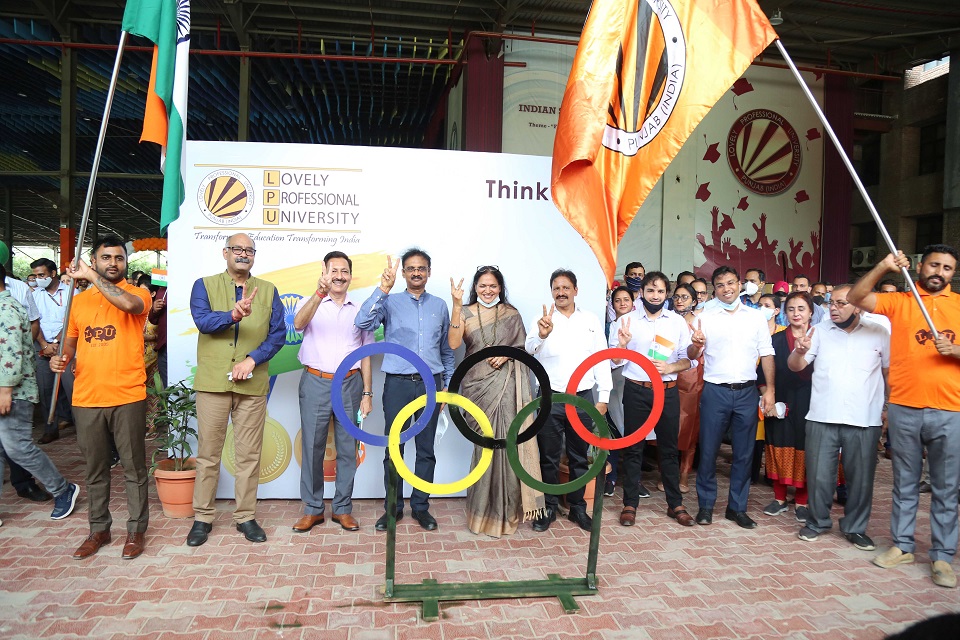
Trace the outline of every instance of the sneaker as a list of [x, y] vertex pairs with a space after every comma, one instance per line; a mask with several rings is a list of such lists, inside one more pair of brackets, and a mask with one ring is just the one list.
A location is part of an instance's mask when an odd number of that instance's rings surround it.
[[816, 531], [809, 527], [804, 526], [806, 527], [802, 527], [798, 533], [798, 538], [805, 541], [811, 542], [817, 540], [819, 536], [819, 532]]
[[931, 563], [931, 573], [933, 582], [939, 586], [950, 588], [955, 588], [957, 584], [956, 576], [950, 564], [946, 561], [938, 560]]
[[614, 496], [615, 490], [615, 482], [609, 480], [605, 482], [603, 494], [605, 496]]
[[776, 516], [787, 511], [788, 507], [786, 503], [782, 503], [775, 499], [768, 505], [768, 506], [764, 508], [763, 513], [769, 516]]
[[110, 465], [111, 469], [116, 467], [120, 462], [120, 457], [118, 452], [114, 451], [111, 455], [111, 461]]
[[74, 510], [79, 493], [79, 486], [72, 483], [68, 483], [67, 490], [60, 495], [55, 497], [54, 508], [50, 516], [52, 520], [59, 520], [68, 517]]
[[638, 494], [640, 498], [650, 498], [651, 494], [642, 483], [638, 483]]
[[864, 534], [844, 534], [846, 539], [858, 549], [868, 551], [873, 551], [876, 547], [872, 539]]
[[909, 564], [914, 562], [914, 553], [905, 552], [894, 546], [883, 553], [877, 556], [872, 560], [873, 564], [883, 568], [891, 568], [903, 564]]
[[795, 512], [795, 516], [797, 521], [801, 523], [806, 523], [810, 515], [810, 511], [808, 507], [804, 505], [796, 506]]

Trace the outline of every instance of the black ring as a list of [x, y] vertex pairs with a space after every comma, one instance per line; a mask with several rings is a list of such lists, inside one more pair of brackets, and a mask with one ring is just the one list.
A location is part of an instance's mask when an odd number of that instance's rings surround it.
[[[468, 370], [483, 360], [493, 357], [507, 357], [521, 362], [531, 369], [540, 385], [541, 393], [546, 403], [546, 410], [543, 404], [531, 425], [519, 434], [517, 440], [518, 444], [526, 442], [535, 437], [545, 424], [550, 414], [549, 407], [552, 403], [552, 393], [549, 376], [540, 362], [524, 350], [508, 346], [499, 345], [486, 347], [464, 359], [455, 370], [448, 386], [448, 391], [458, 394], [460, 385]], [[451, 419], [466, 439], [478, 446], [490, 449], [506, 449], [506, 439], [487, 437], [478, 434], [469, 426], [458, 407], [448, 404]]]

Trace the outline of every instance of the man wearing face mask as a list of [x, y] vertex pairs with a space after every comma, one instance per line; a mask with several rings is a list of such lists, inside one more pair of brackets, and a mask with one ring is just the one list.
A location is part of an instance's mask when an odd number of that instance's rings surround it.
[[269, 382], [268, 363], [284, 346], [286, 330], [284, 309], [275, 285], [251, 275], [256, 253], [253, 241], [247, 234], [237, 233], [227, 239], [222, 255], [226, 263], [225, 272], [195, 280], [190, 299], [191, 315], [200, 333], [197, 344], [197, 368], [195, 379], [198, 430], [197, 473], [194, 495], [195, 521], [186, 540], [187, 546], [200, 546], [206, 542], [216, 515], [215, 501], [224, 441], [228, 424], [233, 424], [236, 472], [235, 477], [236, 508], [232, 516], [236, 527], [249, 542], [266, 542], [266, 534], [255, 518], [257, 494]]
[[[70, 288], [57, 277], [56, 264], [50, 259], [42, 258], [30, 263], [36, 279], [37, 287], [33, 294], [34, 300], [40, 312], [40, 331], [37, 336], [38, 349], [36, 375], [40, 393], [40, 404], [45, 422], [49, 414], [55, 375], [50, 368], [50, 358], [57, 354], [63, 328], [64, 304]], [[68, 368], [61, 376], [55, 420], [45, 425], [44, 433], [37, 442], [41, 444], [47, 444], [58, 439], [60, 429], [70, 425], [72, 421], [71, 407], [74, 379], [72, 368]]]
[[825, 282], [817, 282], [812, 286], [811, 291], [812, 299], [815, 305], [824, 309], [827, 310], [828, 293]]
[[890, 334], [877, 324], [861, 321], [861, 311], [847, 300], [850, 286], [840, 286], [834, 292], [829, 306], [830, 318], [798, 340], [787, 364], [792, 371], [801, 371], [814, 363], [810, 408], [806, 418], [805, 459], [809, 490], [809, 517], [797, 536], [804, 541], [813, 541], [833, 526], [830, 516], [841, 448], [847, 489], [847, 498], [839, 527], [848, 541], [860, 550], [872, 550], [876, 547], [866, 533], [871, 512], [876, 460], [876, 443], [879, 438], [885, 403], [886, 380], [890, 361]]
[[741, 298], [742, 303], [751, 308], [761, 308], [760, 298], [763, 294], [763, 290], [766, 283], [764, 271], [757, 268], [750, 268], [745, 273], [745, 279], [744, 294]]
[[[645, 275], [645, 269], [641, 262], [629, 262], [625, 268], [624, 273], [624, 284], [631, 292], [635, 298], [639, 297], [642, 282]], [[611, 323], [615, 320], [617, 316], [613, 306], [612, 299], [608, 299], [606, 318], [607, 323]]]
[[[677, 374], [692, 367], [691, 360], [687, 358], [687, 350], [690, 345], [690, 329], [685, 319], [665, 307], [669, 282], [664, 274], [656, 271], [647, 274], [643, 281], [641, 296], [642, 310], [635, 310], [620, 318], [618, 325], [611, 329], [610, 346], [635, 351], [649, 358], [660, 375], [665, 387], [663, 410], [655, 428], [662, 483], [666, 495], [668, 516], [685, 526], [692, 526], [696, 523], [683, 506], [679, 483], [678, 443], [680, 410]], [[625, 384], [623, 394], [625, 436], [632, 434], [646, 421], [653, 408], [653, 383], [644, 369], [627, 360], [624, 372]], [[644, 441], [623, 450], [623, 507], [619, 522], [624, 526], [634, 526], [640, 494], [639, 490]], [[614, 360], [616, 365], [624, 360]]]
[[[809, 277], [803, 274], [797, 274], [792, 281], [792, 291], [811, 292], [811, 281]], [[813, 310], [811, 325], [815, 325], [821, 322], [827, 315], [825, 307], [815, 300], [815, 304]], [[786, 327], [789, 323], [787, 319], [785, 310], [781, 304], [781, 308], [777, 323]]]
[[751, 465], [758, 422], [757, 360], [760, 359], [767, 385], [760, 404], [765, 416], [775, 409], [775, 377], [774, 354], [768, 324], [761, 313], [740, 303], [740, 277], [733, 267], [721, 266], [712, 275], [717, 305], [707, 309], [699, 316], [687, 355], [691, 361], [704, 354], [704, 389], [702, 394], [700, 440], [701, 456], [697, 476], [697, 492], [700, 506], [696, 520], [701, 525], [712, 524], [713, 510], [717, 497], [716, 458], [724, 433], [731, 428], [733, 459], [731, 465], [729, 494], [725, 517], [744, 528], [752, 529], [758, 526], [746, 513], [749, 494]]
[[706, 280], [702, 278], [697, 278], [690, 283], [696, 292], [695, 308], [697, 312], [702, 312], [705, 308], [708, 297], [708, 289]]
[[960, 330], [960, 296], [951, 291], [950, 283], [956, 272], [958, 253], [956, 249], [943, 243], [924, 247], [921, 262], [917, 267], [919, 295], [937, 330], [934, 336], [911, 293], [874, 293], [873, 289], [882, 278], [910, 265], [904, 253], [890, 254], [855, 284], [848, 294], [848, 300], [862, 309], [887, 316], [892, 323], [889, 411], [889, 432], [892, 449], [893, 473], [893, 504], [891, 516], [892, 547], [872, 560], [878, 566], [886, 568], [914, 562], [916, 516], [924, 447], [927, 451], [931, 490], [930, 513], [931, 544], [928, 552], [933, 582], [941, 587], [956, 587], [956, 576], [950, 564], [956, 552], [958, 540], [958, 487], [960, 483], [960, 348], [956, 337]]

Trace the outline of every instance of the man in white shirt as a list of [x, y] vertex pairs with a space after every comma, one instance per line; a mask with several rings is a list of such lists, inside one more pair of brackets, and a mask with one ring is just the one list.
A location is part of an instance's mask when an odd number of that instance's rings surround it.
[[[663, 409], [655, 427], [660, 472], [668, 506], [667, 515], [685, 526], [694, 526], [694, 520], [683, 506], [679, 483], [678, 437], [680, 412], [677, 374], [690, 368], [692, 362], [685, 356], [691, 340], [689, 326], [682, 317], [664, 307], [668, 294], [669, 281], [662, 272], [647, 273], [641, 288], [641, 309], [635, 310], [620, 318], [619, 325], [611, 329], [610, 346], [635, 351], [647, 357], [660, 374], [665, 387]], [[645, 423], [653, 408], [653, 382], [644, 369], [630, 361], [624, 359], [624, 437], [634, 433]], [[634, 526], [640, 495], [640, 480], [644, 441], [622, 450], [624, 506], [620, 518], [621, 526]]]
[[[563, 393], [575, 369], [585, 358], [606, 348], [603, 323], [596, 316], [576, 306], [577, 276], [569, 270], [559, 269], [551, 275], [550, 282], [554, 303], [548, 312], [545, 304], [543, 316], [530, 326], [525, 343], [525, 349], [539, 360], [549, 376], [553, 393]], [[541, 475], [544, 482], [550, 484], [557, 483], [561, 449], [561, 436], [565, 441], [570, 481], [585, 474], [588, 468], [587, 459], [588, 445], [574, 430], [566, 417], [564, 404], [556, 401], [550, 408], [550, 417], [537, 436], [540, 458]], [[593, 387], [597, 387], [596, 407], [604, 415], [612, 386], [610, 365], [606, 362], [600, 362], [584, 375], [579, 385], [577, 395], [594, 402]], [[592, 529], [592, 518], [587, 514], [583, 488], [566, 495], [570, 520], [586, 530]], [[558, 496], [545, 495], [546, 514], [534, 521], [533, 529], [539, 532], [546, 531], [555, 519], [558, 506]], [[585, 412], [578, 410], [578, 415], [585, 426], [592, 422]]]
[[876, 459], [876, 445], [881, 431], [881, 415], [884, 411], [886, 379], [890, 363], [890, 334], [878, 324], [860, 321], [861, 311], [846, 300], [850, 287], [845, 285], [835, 289], [829, 302], [830, 317], [798, 341], [788, 360], [790, 370], [799, 371], [814, 363], [810, 409], [807, 415], [805, 452], [808, 481], [810, 486], [809, 503], [810, 515], [797, 537], [810, 542], [833, 526], [830, 517], [839, 455], [842, 448], [847, 499], [839, 526], [846, 539], [860, 550], [874, 550], [876, 545], [865, 533], [871, 512]]
[[[40, 404], [45, 422], [49, 416], [55, 375], [50, 369], [50, 358], [57, 354], [63, 326], [65, 304], [70, 288], [58, 278], [56, 264], [48, 258], [42, 258], [30, 263], [38, 285], [33, 292], [33, 298], [40, 313], [40, 330], [36, 338], [38, 347], [36, 375], [40, 393]], [[56, 419], [45, 424], [44, 433], [39, 440], [39, 444], [47, 444], [59, 439], [59, 429], [72, 423], [71, 407], [74, 377], [72, 367], [68, 367], [60, 377], [61, 388], [58, 395]]]
[[764, 414], [769, 414], [775, 406], [775, 368], [769, 327], [762, 313], [741, 303], [739, 274], [732, 267], [720, 266], [711, 275], [718, 305], [705, 310], [700, 316], [687, 355], [692, 361], [704, 354], [704, 388], [701, 399], [700, 449], [701, 453], [697, 476], [699, 509], [696, 521], [702, 525], [712, 524], [713, 509], [717, 498], [716, 458], [724, 434], [729, 426], [731, 431], [733, 455], [730, 474], [730, 486], [725, 517], [748, 529], [756, 528], [756, 524], [746, 513], [749, 494], [751, 466], [758, 422], [757, 360], [760, 359], [767, 385], [760, 404]]

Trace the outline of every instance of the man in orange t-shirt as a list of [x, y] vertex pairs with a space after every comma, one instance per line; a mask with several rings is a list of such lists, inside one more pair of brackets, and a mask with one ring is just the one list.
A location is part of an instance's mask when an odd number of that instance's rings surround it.
[[847, 296], [849, 301], [866, 311], [887, 316], [892, 324], [888, 414], [894, 478], [891, 520], [892, 547], [874, 559], [874, 564], [886, 568], [914, 562], [916, 516], [924, 447], [927, 452], [931, 489], [931, 546], [929, 552], [933, 582], [939, 586], [956, 587], [956, 577], [950, 564], [958, 546], [958, 486], [960, 482], [960, 346], [955, 339], [960, 329], [960, 295], [951, 292], [950, 282], [956, 271], [958, 253], [952, 246], [939, 244], [927, 246], [917, 267], [919, 295], [938, 332], [934, 337], [912, 293], [873, 293], [874, 286], [889, 272], [897, 272], [910, 265], [903, 253], [890, 254], [855, 284]]
[[112, 521], [108, 506], [110, 495], [111, 435], [115, 442], [124, 470], [128, 506], [127, 537], [122, 553], [124, 559], [133, 559], [142, 553], [148, 520], [146, 459], [145, 454], [145, 370], [143, 358], [143, 327], [151, 305], [148, 291], [125, 283], [126, 253], [123, 241], [115, 236], [106, 236], [97, 240], [91, 252], [91, 266], [80, 260], [78, 268], [67, 270], [74, 280], [86, 279], [92, 286], [74, 298], [68, 322], [63, 355], [51, 357], [51, 371], [60, 372], [76, 357], [73, 409], [79, 444], [85, 460], [90, 530], [88, 538], [74, 553], [75, 560], [89, 557], [111, 541], [110, 529]]

